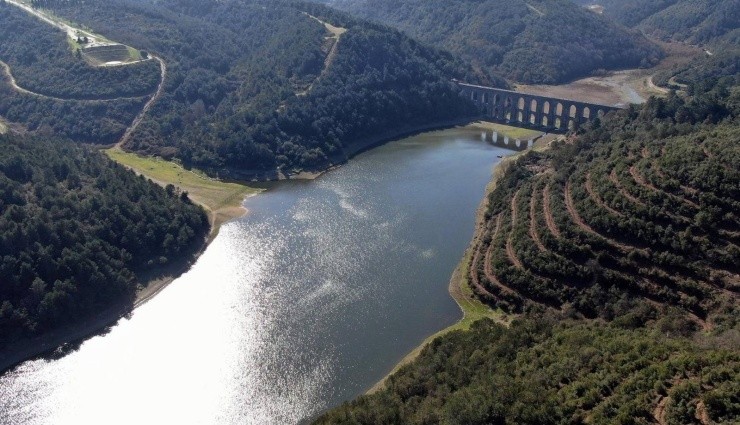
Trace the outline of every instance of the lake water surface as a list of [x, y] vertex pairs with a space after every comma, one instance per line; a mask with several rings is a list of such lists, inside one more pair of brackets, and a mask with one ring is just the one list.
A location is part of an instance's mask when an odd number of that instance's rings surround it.
[[499, 156], [511, 153], [481, 141], [481, 131], [456, 129], [422, 135], [388, 144], [363, 154], [312, 182], [281, 182], [265, 193], [246, 200], [250, 214], [226, 225], [191, 270], [105, 334], [87, 339], [78, 349], [60, 358], [28, 361], [0, 377], [0, 422], [13, 424], [154, 423], [296, 424], [367, 390], [427, 336], [457, 321], [462, 314], [447, 292], [448, 279], [473, 235], [475, 213]]

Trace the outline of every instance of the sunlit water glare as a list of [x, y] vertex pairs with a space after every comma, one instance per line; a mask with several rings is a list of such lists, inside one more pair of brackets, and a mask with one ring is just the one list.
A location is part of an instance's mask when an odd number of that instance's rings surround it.
[[410, 138], [375, 149], [314, 181], [278, 183], [268, 192], [248, 200], [249, 215], [226, 225], [193, 268], [127, 318], [119, 321], [108, 333], [88, 339], [77, 350], [61, 358], [30, 360], [0, 377], [0, 422], [13, 424], [154, 423], [296, 424], [363, 392], [386, 373], [402, 356], [428, 335], [458, 320], [461, 313], [447, 292], [448, 281], [473, 233], [474, 215], [498, 155], [509, 153], [480, 141], [480, 131], [452, 130]]

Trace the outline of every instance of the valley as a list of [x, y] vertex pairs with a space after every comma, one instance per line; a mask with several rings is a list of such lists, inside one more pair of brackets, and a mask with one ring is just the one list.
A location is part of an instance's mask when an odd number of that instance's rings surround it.
[[666, 56], [655, 66], [648, 69], [636, 69], [605, 72], [605, 75], [589, 77], [558, 85], [539, 85], [517, 84], [516, 90], [524, 92], [540, 94], [544, 96], [561, 97], [567, 97], [577, 100], [615, 106], [623, 106], [643, 103], [651, 96], [663, 97], [669, 92], [666, 88], [656, 85], [654, 81], [656, 74], [667, 72], [686, 65], [693, 60], [701, 59], [705, 55], [700, 48], [680, 43], [672, 43], [660, 42], [660, 47], [666, 52]]
[[735, 0], [721, 0], [715, 9], [683, 0], [657, 3], [559, 0], [454, 2], [407, 0], [262, 1], [114, 0], [102, 4], [70, 0], [0, 1], [0, 258], [0, 415], [13, 423], [310, 423], [363, 424], [734, 423], [738, 418], [740, 278], [740, 201], [737, 46], [731, 14]]

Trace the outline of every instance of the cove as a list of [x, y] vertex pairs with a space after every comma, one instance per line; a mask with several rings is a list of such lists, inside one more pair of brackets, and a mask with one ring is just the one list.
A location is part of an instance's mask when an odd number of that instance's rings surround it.
[[510, 152], [481, 141], [481, 130], [458, 128], [406, 138], [363, 153], [345, 165], [312, 181], [290, 181], [271, 184], [268, 191], [245, 201], [249, 214], [226, 225], [193, 267], [154, 298], [102, 334], [48, 357], [26, 361], [0, 377], [0, 417], [10, 424], [146, 423], [297, 424], [365, 391], [388, 372], [394, 364], [429, 335], [457, 321], [462, 313], [447, 292], [448, 279], [473, 235], [475, 214], [495, 164]]

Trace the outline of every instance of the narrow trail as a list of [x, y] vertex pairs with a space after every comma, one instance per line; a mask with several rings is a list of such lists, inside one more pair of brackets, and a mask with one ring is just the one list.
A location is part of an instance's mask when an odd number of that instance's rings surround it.
[[334, 61], [341, 36], [348, 30], [345, 28], [337, 27], [316, 17], [305, 12], [302, 12], [308, 17], [322, 24], [332, 35], [325, 38], [334, 40], [332, 46], [326, 56], [323, 67], [321, 72], [304, 91], [296, 93], [296, 96], [305, 96], [309, 94], [315, 84], [327, 73]]
[[[694, 313], [685, 309], [681, 308], [681, 312], [682, 311], [693, 321], [700, 326], [703, 331], [710, 331], [714, 328], [707, 321], [701, 318]], [[652, 305], [658, 309], [663, 309], [671, 306], [652, 298], [654, 297], [640, 292], [640, 296], [648, 303]], [[658, 285], [649, 281], [645, 279], [643, 280], [650, 285], [655, 287], [659, 287]]]
[[701, 208], [696, 203], [690, 200], [672, 194], [664, 191], [647, 182], [637, 169], [635, 164], [628, 169], [631, 175], [637, 184], [657, 193], [662, 194], [670, 198], [684, 203], [691, 206], [696, 209]]
[[549, 182], [543, 190], [543, 208], [545, 215], [546, 222], [547, 226], [550, 231], [556, 238], [560, 238], [561, 236], [560, 232], [555, 223], [552, 213], [550, 205], [550, 195], [549, 191], [550, 187]]
[[31, 91], [18, 85], [16, 80], [11, 71], [10, 66], [6, 63], [0, 60], [0, 67], [2, 67], [4, 73], [7, 77], [9, 85], [17, 92], [40, 98], [41, 98], [59, 101], [96, 102], [113, 102], [127, 100], [135, 100], [142, 99], [152, 95], [149, 94], [138, 96], [103, 98], [85, 99], [87, 98], [61, 98]]
[[475, 250], [475, 254], [472, 262], [470, 266], [469, 273], [471, 279], [475, 290], [480, 295], [487, 296], [496, 299], [498, 298], [490, 292], [481, 284], [477, 269], [477, 265], [480, 261], [481, 251], [483, 247], [482, 242]]
[[[620, 194], [633, 203], [645, 208], [647, 208], [647, 204], [639, 199], [630, 194], [621, 184], [616, 174], [616, 169], [612, 169], [608, 179], [613, 183], [618, 190]], [[664, 211], [665, 214], [673, 219], [683, 223], [689, 223], [692, 221], [686, 217], [674, 214], [668, 211]]]
[[590, 233], [600, 238], [605, 241], [610, 245], [624, 253], [638, 249], [618, 242], [604, 236], [597, 232], [587, 224], [585, 222], [577, 211], [571, 194], [571, 184], [569, 179], [566, 184], [564, 194], [565, 198], [566, 208], [575, 224], [582, 230], [588, 233]]
[[648, 207], [645, 203], [632, 195], [622, 186], [617, 176], [616, 172], [616, 168], [613, 168], [609, 176], [609, 179], [614, 185], [618, 190], [621, 195], [630, 201], [642, 207]]
[[[655, 159], [650, 162], [650, 168], [662, 179], [667, 179], [669, 178], [664, 172], [661, 167]], [[679, 186], [686, 196], [694, 196], [692, 197], [698, 196], [700, 190], [681, 184]]]
[[155, 93], [145, 105], [126, 130], [118, 143], [114, 146], [119, 149], [128, 141], [133, 133], [138, 127], [147, 113], [155, 102], [161, 97], [166, 79], [167, 75], [167, 67], [165, 62], [157, 56], [152, 55], [151, 57], [159, 63], [160, 67], [160, 80]]
[[614, 209], [608, 205], [606, 203], [594, 190], [592, 186], [591, 175], [590, 171], [586, 173], [585, 188], [590, 197], [594, 200], [594, 202], [602, 208], [617, 216], [622, 217], [624, 216], [624, 214]]
[[652, 413], [655, 420], [658, 425], [667, 425], [666, 416], [665, 418], [666, 409], [666, 405], [670, 399], [670, 397], [665, 397], [661, 396], [661, 397], [655, 408]]
[[647, 79], [648, 87], [661, 93], [666, 95], [671, 91], [668, 89], [666, 89], [655, 84], [653, 80], [653, 76], [651, 76]]
[[699, 400], [696, 405], [696, 409], [695, 418], [700, 421], [701, 425], [710, 425], [712, 422], [707, 410], [705, 403], [701, 400]]
[[504, 293], [515, 295], [518, 295], [517, 291], [501, 283], [493, 271], [491, 263], [491, 254], [493, 250], [493, 244], [500, 231], [501, 225], [501, 215], [497, 216], [495, 229], [491, 237], [492, 242], [489, 246], [484, 257], [484, 272], [486, 279]]
[[541, 252], [545, 252], [548, 251], [540, 239], [537, 231], [536, 220], [536, 212], [537, 206], [536, 202], [537, 196], [534, 195], [538, 192], [534, 191], [530, 199], [529, 223], [530, 221], [529, 232], [530, 236], [540, 251]]
[[[9, 78], [12, 87], [17, 91], [39, 97], [63, 101], [71, 101], [69, 100], [96, 102], [111, 102], [124, 100], [141, 99], [148, 96], [152, 96], [125, 131], [123, 135], [115, 147], [120, 148], [124, 143], [128, 141], [154, 103], [161, 97], [167, 75], [167, 68], [166, 64], [160, 57], [150, 54], [149, 58], [136, 61], [124, 62], [113, 65], [100, 65], [101, 67], [108, 66], [125, 66], [149, 60], [156, 60], [160, 66], [160, 80], [156, 90], [153, 95], [149, 95], [133, 97], [120, 97], [108, 99], [98, 99], [94, 100], [80, 99], [67, 99], [48, 96], [41, 94], [32, 92], [17, 85], [16, 81], [12, 74], [9, 66], [0, 60], [0, 64]], [[104, 38], [96, 34], [72, 26], [46, 15], [45, 13], [32, 7], [22, 3], [17, 0], [4, 0], [8, 3], [16, 6], [22, 9], [28, 13], [49, 24], [64, 31], [68, 36], [73, 38], [77, 34], [83, 35], [91, 39], [93, 44], [103, 45], [108, 44], [119, 44], [115, 43], [106, 42]]]
[[564, 194], [565, 201], [567, 210], [571, 218], [580, 229], [586, 232], [603, 238], [601, 235], [585, 223], [577, 211], [575, 207], [571, 194], [571, 184], [570, 180], [568, 180], [565, 187]]
[[506, 244], [506, 253], [509, 260], [518, 269], [522, 270], [525, 268], [521, 262], [517, 257], [515, 252], [513, 248], [513, 235], [517, 220], [517, 209], [516, 205], [520, 190], [518, 190], [512, 198], [511, 203], [511, 223], [512, 227], [507, 237]]

